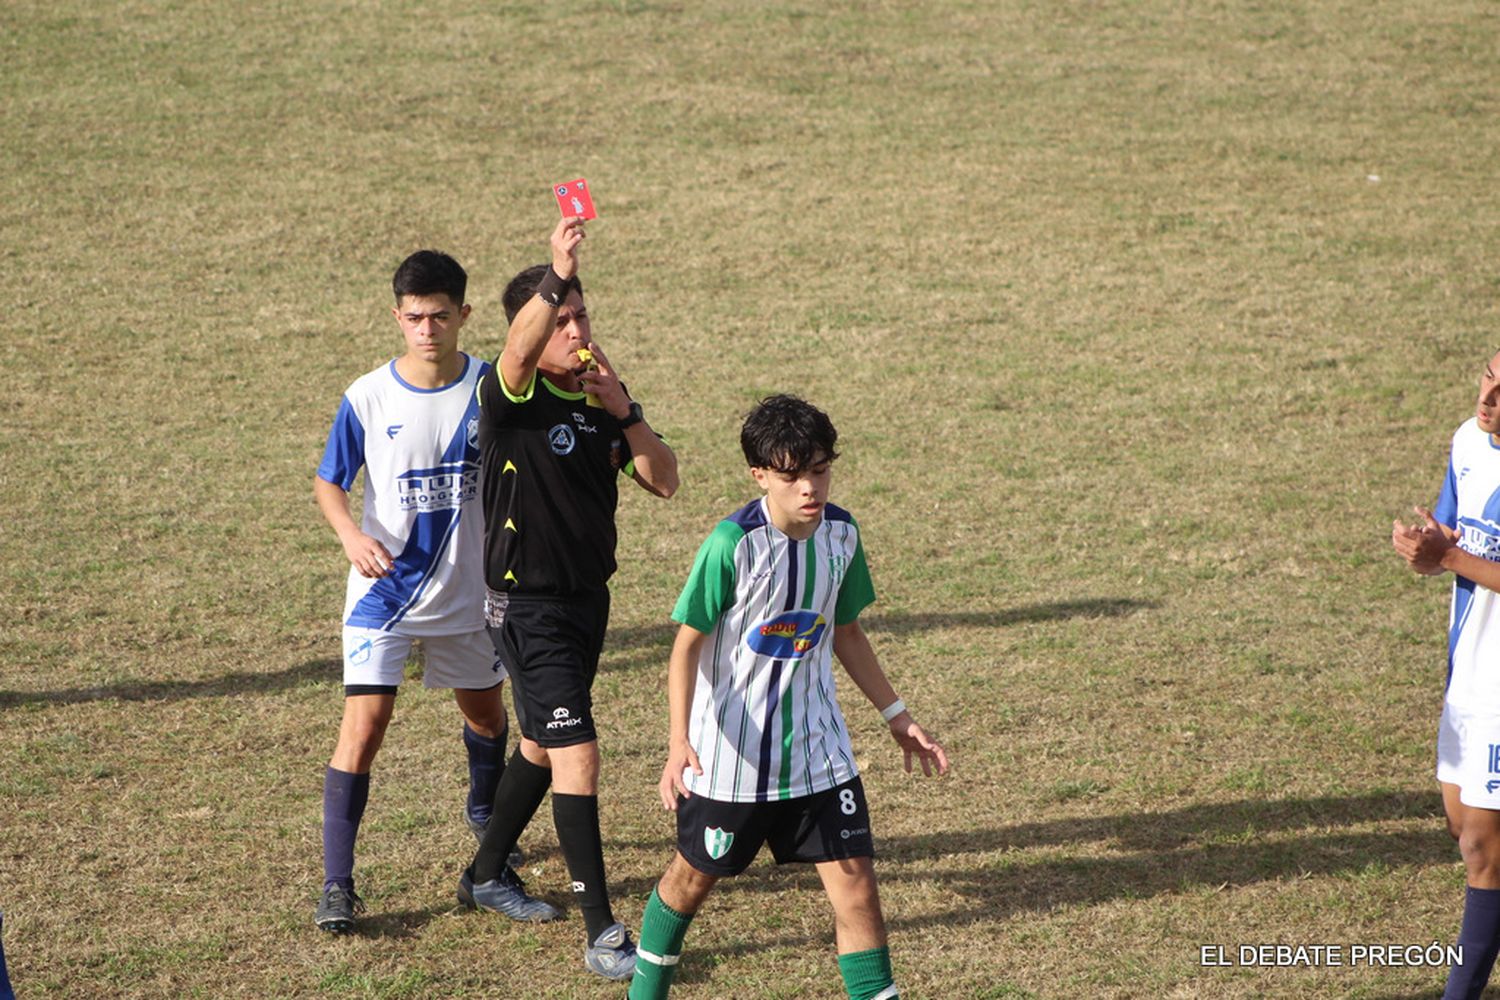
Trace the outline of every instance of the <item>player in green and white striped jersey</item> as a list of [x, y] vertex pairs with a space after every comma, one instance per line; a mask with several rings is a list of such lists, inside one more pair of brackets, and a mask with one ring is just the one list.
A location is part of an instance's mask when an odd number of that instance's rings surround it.
[[926, 774], [947, 772], [947, 754], [912, 718], [882, 670], [857, 617], [875, 598], [856, 521], [827, 500], [837, 434], [826, 414], [795, 396], [775, 396], [762, 401], [745, 420], [740, 439], [752, 475], [765, 494], [720, 523], [703, 544], [672, 616], [680, 625], [669, 666], [670, 749], [659, 787], [664, 807], [677, 813], [678, 852], [646, 906], [630, 999], [666, 997], [688, 925], [718, 879], [742, 872], [767, 842], [777, 862], [815, 863], [835, 912], [840, 971], [851, 1000], [892, 1000], [897, 996], [873, 870], [873, 842], [864, 794], [830, 668], [834, 655], [866, 697], [879, 708], [905, 754], [907, 771], [916, 757]]

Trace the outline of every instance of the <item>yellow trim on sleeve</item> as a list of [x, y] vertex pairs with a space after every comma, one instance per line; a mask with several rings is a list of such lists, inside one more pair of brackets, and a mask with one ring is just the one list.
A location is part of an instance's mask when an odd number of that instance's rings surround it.
[[498, 361], [494, 370], [502, 391], [509, 400], [514, 403], [524, 403], [530, 400], [534, 394], [538, 373], [535, 367], [523, 394], [519, 395], [512, 393], [506, 382]]

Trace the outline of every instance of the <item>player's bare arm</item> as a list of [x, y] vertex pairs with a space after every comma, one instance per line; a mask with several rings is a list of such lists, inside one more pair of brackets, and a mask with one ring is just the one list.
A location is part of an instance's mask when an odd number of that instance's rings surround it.
[[[850, 677], [875, 707], [883, 711], [900, 700], [884, 672], [858, 620], [834, 627], [834, 653]], [[946, 750], [930, 737], [904, 707], [887, 721], [892, 735], [903, 750], [905, 771], [912, 772], [914, 758], [920, 761], [924, 775], [945, 774], [949, 766]]]
[[393, 559], [385, 547], [377, 540], [362, 531], [349, 512], [348, 495], [340, 486], [314, 476], [314, 495], [321, 512], [335, 532], [351, 563], [361, 575], [371, 579], [385, 577], [393, 565]]
[[[532, 297], [515, 316], [509, 328], [505, 345], [500, 357], [500, 373], [507, 389], [516, 396], [524, 393], [531, 381], [543, 352], [553, 332], [559, 308], [538, 294]], [[578, 271], [577, 247], [585, 235], [582, 218], [561, 219], [549, 238], [552, 254], [551, 268], [562, 279], [572, 278]]]
[[700, 776], [703, 772], [701, 765], [689, 742], [688, 716], [695, 688], [699, 656], [707, 635], [685, 624], [680, 627], [670, 655], [668, 685], [669, 719], [669, 751], [659, 784], [659, 792], [665, 809], [676, 811], [678, 796], [691, 797], [683, 781], [684, 770], [690, 766]]
[[[624, 430], [634, 464], [634, 480], [645, 490], [666, 499], [674, 494], [679, 484], [675, 454], [643, 419]], [[604, 409], [617, 419], [623, 420], [629, 415], [631, 401], [614, 368], [597, 344], [591, 341], [587, 346], [598, 366], [581, 372], [579, 378], [585, 391], [597, 397]]]

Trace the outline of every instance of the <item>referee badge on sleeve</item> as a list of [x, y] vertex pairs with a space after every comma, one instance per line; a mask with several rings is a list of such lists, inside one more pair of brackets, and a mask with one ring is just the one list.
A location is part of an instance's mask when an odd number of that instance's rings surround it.
[[717, 860], [721, 858], [730, 850], [735, 833], [712, 827], [706, 827], [703, 834], [705, 848], [711, 860]]

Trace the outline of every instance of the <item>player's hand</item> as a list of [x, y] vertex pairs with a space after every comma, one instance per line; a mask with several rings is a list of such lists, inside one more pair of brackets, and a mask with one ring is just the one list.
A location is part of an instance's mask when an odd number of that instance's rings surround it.
[[630, 400], [607, 358], [595, 343], [590, 342], [585, 346], [592, 353], [598, 369], [582, 371], [578, 376], [585, 392], [596, 396], [604, 409], [619, 420], [628, 415]]
[[377, 540], [362, 532], [353, 532], [346, 538], [341, 539], [345, 552], [351, 563], [362, 576], [369, 578], [381, 578], [387, 576], [394, 565], [394, 561], [387, 549]]
[[668, 757], [659, 784], [659, 791], [663, 805], [666, 810], [676, 812], [678, 796], [690, 799], [691, 795], [683, 780], [685, 770], [690, 766], [697, 775], [703, 775], [703, 770], [695, 752], [685, 740], [681, 744], [673, 743], [669, 750]]
[[913, 770], [913, 757], [920, 761], [924, 775], [931, 776], [935, 772], [940, 775], [947, 773], [949, 765], [946, 751], [919, 726], [908, 712], [903, 711], [892, 719], [889, 724], [893, 736], [904, 751], [904, 769], [910, 774]]
[[1398, 520], [1393, 521], [1392, 538], [1393, 547], [1407, 562], [1412, 570], [1424, 575], [1437, 575], [1443, 573], [1442, 559], [1449, 550], [1458, 544], [1459, 533], [1436, 521], [1430, 510], [1416, 505], [1413, 510], [1422, 520], [1421, 524], [1407, 525]]
[[549, 239], [552, 253], [552, 268], [560, 278], [567, 279], [573, 277], [578, 271], [577, 246], [585, 238], [584, 221], [581, 217], [565, 217], [559, 221]]

